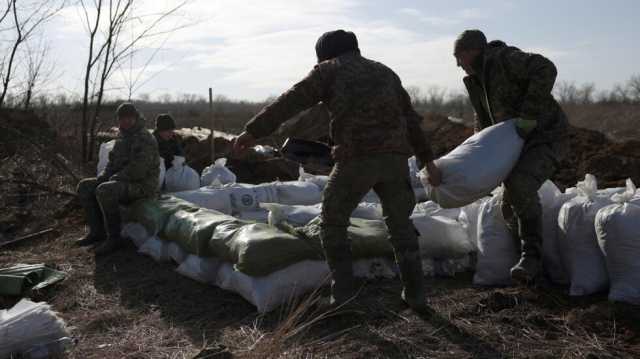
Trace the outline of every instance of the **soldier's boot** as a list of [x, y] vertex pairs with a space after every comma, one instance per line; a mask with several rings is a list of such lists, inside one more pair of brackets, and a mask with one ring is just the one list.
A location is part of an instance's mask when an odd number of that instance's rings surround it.
[[325, 246], [324, 251], [331, 274], [331, 296], [321, 301], [321, 308], [329, 310], [337, 309], [344, 310], [348, 310], [353, 309], [353, 302], [359, 291], [359, 286], [353, 275], [353, 265], [351, 249], [347, 243], [340, 245]]
[[402, 252], [396, 252], [395, 256], [400, 272], [403, 288], [401, 296], [402, 300], [414, 311], [421, 314], [425, 314], [429, 311], [426, 302], [426, 293], [424, 283], [424, 276], [421, 259], [418, 251], [404, 251]]
[[541, 257], [542, 253], [541, 249], [542, 245], [541, 241], [542, 237], [542, 227], [541, 218], [532, 218], [519, 220], [520, 236], [522, 238], [521, 247], [521, 257], [519, 261], [511, 270], [511, 279], [522, 284], [528, 284], [534, 282], [542, 272], [542, 261]]
[[79, 246], [89, 246], [97, 243], [102, 241], [106, 238], [104, 224], [101, 211], [97, 203], [94, 205], [90, 204], [85, 207], [86, 220], [89, 227], [89, 233], [80, 239], [75, 241], [75, 244]]
[[95, 250], [95, 256], [101, 256], [106, 255], [114, 252], [124, 246], [124, 240], [120, 237], [121, 225], [121, 220], [119, 210], [117, 210], [110, 213], [105, 213], [105, 216], [104, 216], [107, 229], [107, 239], [98, 246]]

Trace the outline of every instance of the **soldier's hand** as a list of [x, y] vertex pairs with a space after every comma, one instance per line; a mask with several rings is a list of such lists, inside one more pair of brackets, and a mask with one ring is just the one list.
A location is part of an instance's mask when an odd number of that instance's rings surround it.
[[437, 166], [433, 161], [429, 161], [426, 165], [427, 179], [429, 183], [430, 184], [435, 187], [439, 186], [442, 182], [442, 174], [440, 170]]
[[249, 132], [243, 132], [233, 140], [232, 156], [236, 157], [242, 154], [250, 148], [255, 145], [256, 140]]

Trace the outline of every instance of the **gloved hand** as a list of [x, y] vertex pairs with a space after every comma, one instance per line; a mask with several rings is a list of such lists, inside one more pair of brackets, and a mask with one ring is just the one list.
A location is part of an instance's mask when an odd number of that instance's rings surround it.
[[537, 125], [537, 121], [524, 119], [519, 117], [520, 118], [515, 118], [514, 121], [518, 135], [523, 139], [526, 140], [536, 127]]

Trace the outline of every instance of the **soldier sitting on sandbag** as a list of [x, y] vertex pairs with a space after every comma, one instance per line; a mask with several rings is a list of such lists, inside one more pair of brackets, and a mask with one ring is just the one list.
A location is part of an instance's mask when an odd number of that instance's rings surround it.
[[484, 34], [479, 30], [465, 30], [455, 42], [454, 53], [457, 63], [468, 75], [463, 79], [476, 115], [475, 122], [477, 131], [503, 121], [514, 119], [517, 132], [526, 142], [517, 163], [504, 183], [505, 189], [502, 210], [504, 217], [521, 253], [520, 261], [511, 269], [511, 277], [518, 282], [530, 282], [541, 272], [542, 211], [538, 190], [544, 182], [552, 176], [559, 167], [559, 162], [566, 149], [568, 122], [565, 114], [551, 94], [557, 74], [556, 66], [544, 56], [524, 52], [497, 40], [488, 43]]
[[352, 32], [338, 30], [325, 33], [316, 43], [317, 64], [308, 75], [255, 116], [245, 127], [245, 131], [234, 141], [234, 153], [242, 152], [252, 146], [257, 139], [271, 134], [282, 123], [296, 114], [321, 102], [326, 104], [331, 115], [330, 134], [334, 145], [332, 153], [335, 163], [323, 196], [321, 235], [322, 245], [332, 278], [332, 293], [328, 307], [336, 308], [350, 301], [359, 291], [354, 279], [351, 247], [347, 235], [350, 216], [363, 197], [373, 188], [380, 198], [404, 287], [402, 297], [411, 308], [420, 312], [426, 311], [425, 290], [423, 286], [423, 273], [415, 227], [409, 217], [415, 205], [415, 198], [410, 183], [407, 159], [412, 152], [428, 168], [434, 185], [439, 183], [439, 172], [432, 161], [432, 153], [420, 127], [423, 118], [415, 112], [398, 76], [386, 66], [361, 56], [356, 37]]
[[156, 139], [160, 156], [164, 159], [165, 167], [167, 169], [171, 168], [173, 164], [173, 160], [175, 156], [180, 156], [184, 157], [184, 151], [174, 131], [176, 128], [173, 117], [169, 114], [159, 114], [156, 118], [155, 122], [156, 126], [153, 133]]
[[123, 245], [123, 241], [120, 236], [121, 222], [119, 206], [140, 199], [155, 196], [157, 192], [159, 171], [158, 165], [159, 161], [158, 146], [154, 136], [145, 129], [144, 119], [132, 103], [122, 103], [115, 112], [119, 123], [119, 135], [110, 154], [106, 168], [95, 178], [85, 178], [78, 184], [77, 191], [81, 203], [85, 211], [86, 219], [89, 226], [89, 233], [83, 238], [77, 241], [78, 245], [85, 246], [102, 242], [95, 250], [96, 255], [103, 255], [114, 251]]

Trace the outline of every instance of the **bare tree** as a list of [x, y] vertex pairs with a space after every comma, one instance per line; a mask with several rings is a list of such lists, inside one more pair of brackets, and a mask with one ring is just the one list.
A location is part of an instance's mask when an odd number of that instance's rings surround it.
[[634, 75], [628, 80], [627, 87], [627, 92], [631, 100], [638, 102], [640, 101], [640, 75]]
[[7, 53], [3, 53], [0, 66], [0, 71], [2, 75], [2, 90], [0, 94], [0, 108], [3, 106], [12, 82], [14, 75], [16, 56], [21, 45], [30, 38], [39, 27], [59, 12], [65, 5], [67, 1], [54, 1], [44, 0], [33, 2], [29, 2], [24, 6], [18, 4], [17, 0], [9, 0], [6, 7], [2, 11], [0, 18], [0, 25], [11, 16], [13, 23], [10, 27], [1, 29], [4, 31], [11, 31], [15, 32], [15, 36], [10, 41], [11, 44]]
[[[134, 0], [111, 0], [107, 1], [95, 0], [90, 4], [85, 0], [80, 0], [89, 35], [89, 54], [87, 64], [85, 68], [85, 79], [82, 116], [82, 152], [84, 160], [91, 160], [95, 143], [95, 136], [107, 84], [114, 71], [123, 60], [133, 55], [136, 51], [136, 46], [144, 41], [174, 32], [185, 25], [179, 26], [168, 29], [161, 29], [161, 25], [168, 19], [176, 14], [189, 0], [184, 0], [175, 6], [153, 14], [135, 14]], [[90, 15], [89, 7], [95, 8], [95, 19]], [[89, 117], [89, 107], [92, 107], [92, 113]]]
[[25, 56], [27, 61], [25, 74], [24, 89], [24, 96], [23, 105], [25, 109], [29, 109], [34, 96], [35, 88], [41, 83], [48, 81], [54, 72], [55, 64], [47, 61], [50, 49], [48, 45], [41, 40], [35, 48], [30, 46], [28, 42], [25, 44], [26, 52]]

